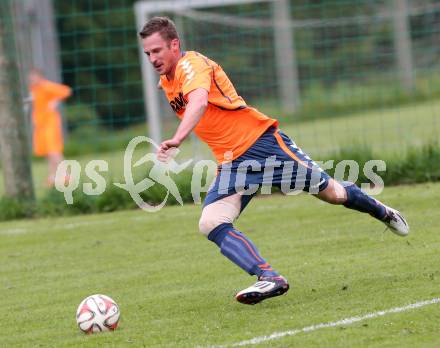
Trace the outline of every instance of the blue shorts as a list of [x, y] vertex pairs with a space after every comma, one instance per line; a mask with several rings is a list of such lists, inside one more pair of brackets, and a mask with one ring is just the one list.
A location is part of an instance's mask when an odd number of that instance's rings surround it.
[[286, 135], [274, 127], [270, 127], [244, 154], [231, 162], [222, 164], [218, 169], [218, 174], [205, 199], [203, 206], [206, 206], [216, 201], [236, 193], [242, 193], [241, 211], [247, 205], [255, 194], [260, 190], [261, 194], [269, 194], [272, 187], [280, 188], [283, 193], [292, 194], [304, 191], [314, 194], [318, 193], [327, 187], [330, 176], [325, 172]]

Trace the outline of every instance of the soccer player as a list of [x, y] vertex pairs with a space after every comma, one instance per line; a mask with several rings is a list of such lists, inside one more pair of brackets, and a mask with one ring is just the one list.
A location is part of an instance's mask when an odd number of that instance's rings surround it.
[[[247, 170], [242, 187], [246, 190], [257, 183], [260, 187], [268, 183], [266, 172], [271, 172], [270, 185], [281, 187], [287, 182], [297, 187], [299, 182], [304, 191], [312, 193], [321, 200], [369, 214], [383, 223], [398, 235], [405, 236], [409, 231], [409, 226], [401, 214], [364, 193], [355, 184], [348, 182], [339, 183], [322, 170], [287, 136], [278, 129], [278, 122], [246, 104], [242, 97], [238, 95], [227, 75], [217, 63], [195, 51], [182, 51], [175, 24], [168, 17], [154, 17], [145, 24], [140, 33], [145, 54], [160, 77], [160, 84], [173, 110], [181, 121], [173, 137], [161, 143], [157, 153], [159, 160], [166, 161], [170, 150], [178, 147], [192, 131], [211, 148], [219, 164], [217, 176], [205, 199], [199, 225], [200, 232], [219, 247], [222, 254], [249, 274], [257, 276], [257, 283], [236, 294], [236, 300], [246, 304], [255, 304], [265, 299], [283, 294], [289, 289], [289, 284], [260, 254], [253, 242], [232, 225], [253, 196], [237, 188], [237, 181], [243, 179], [239, 171], [249, 163], [253, 163], [251, 170]], [[283, 172], [290, 165], [290, 175], [286, 178]]]

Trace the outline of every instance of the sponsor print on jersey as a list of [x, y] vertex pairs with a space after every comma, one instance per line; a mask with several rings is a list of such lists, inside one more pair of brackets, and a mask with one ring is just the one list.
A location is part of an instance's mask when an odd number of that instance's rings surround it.
[[175, 97], [174, 100], [170, 101], [170, 103], [169, 103], [174, 112], [179, 113], [182, 109], [186, 108], [185, 107], [188, 103], [188, 101], [184, 96], [182, 92], [181, 93], [180, 91], [179, 96]]
[[184, 59], [183, 61], [178, 64], [182, 67], [183, 72], [185, 73], [186, 79], [187, 80], [185, 84], [186, 85], [190, 83], [195, 75], [195, 73], [191, 64], [188, 60]]

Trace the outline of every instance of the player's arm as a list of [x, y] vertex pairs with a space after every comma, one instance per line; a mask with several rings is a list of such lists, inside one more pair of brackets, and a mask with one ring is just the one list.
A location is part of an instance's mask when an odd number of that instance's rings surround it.
[[51, 97], [58, 100], [62, 100], [65, 99], [71, 95], [72, 91], [70, 87], [66, 85], [60, 83], [56, 83], [51, 81], [47, 81], [44, 85], [46, 92], [51, 95]]
[[172, 139], [167, 140], [161, 143], [158, 151], [158, 155], [159, 159], [164, 158], [163, 155], [166, 155], [166, 151], [174, 147], [179, 147], [180, 145], [190, 133], [196, 126], [205, 112], [208, 104], [208, 91], [203, 88], [198, 88], [187, 94], [188, 102], [186, 106], [183, 118]]

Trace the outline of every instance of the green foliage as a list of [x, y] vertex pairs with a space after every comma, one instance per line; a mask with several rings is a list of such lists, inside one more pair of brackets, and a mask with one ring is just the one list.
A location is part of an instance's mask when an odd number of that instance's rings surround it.
[[[334, 177], [336, 166], [340, 162], [348, 160], [352, 160], [358, 163], [360, 169], [358, 178], [357, 183], [366, 183], [370, 182], [363, 172], [362, 168], [364, 168], [365, 163], [373, 159], [383, 159], [374, 156], [373, 152], [370, 148], [365, 145], [356, 144], [349, 149], [343, 149], [334, 154], [327, 156], [324, 161], [329, 160], [334, 160], [333, 167], [330, 169], [326, 169], [326, 171], [330, 176]], [[382, 176], [384, 172], [380, 172], [379, 175]]]
[[108, 212], [127, 209], [132, 209], [136, 207], [135, 203], [127, 191], [122, 190], [114, 185], [108, 185], [104, 193], [96, 197], [96, 205], [95, 210], [98, 212]]
[[66, 203], [63, 195], [58, 190], [52, 189], [47, 191], [42, 199], [38, 203], [37, 213], [41, 216], [60, 216], [65, 215]]
[[386, 184], [402, 184], [440, 181], [440, 143], [430, 143], [418, 150], [414, 149], [409, 149], [404, 159], [403, 160], [395, 159], [391, 159], [389, 162], [389, 169], [384, 175], [383, 179]]
[[[326, 158], [334, 160], [335, 165], [344, 160], [355, 160], [359, 165], [360, 171], [357, 183], [369, 183], [370, 181], [362, 170], [366, 162], [376, 159], [383, 160], [386, 164], [386, 171], [376, 173], [383, 179], [385, 185], [392, 185], [409, 184], [427, 182], [435, 182], [440, 181], [440, 144], [436, 143], [431, 143], [419, 148], [409, 148], [405, 153], [384, 156], [373, 152], [367, 145], [358, 145], [348, 149], [342, 150], [332, 156]], [[335, 166], [327, 171], [330, 175], [334, 176]]]
[[0, 200], [0, 221], [11, 220], [32, 217], [34, 214], [34, 207], [32, 203], [23, 200], [19, 200], [14, 198], [10, 198], [4, 195]]

